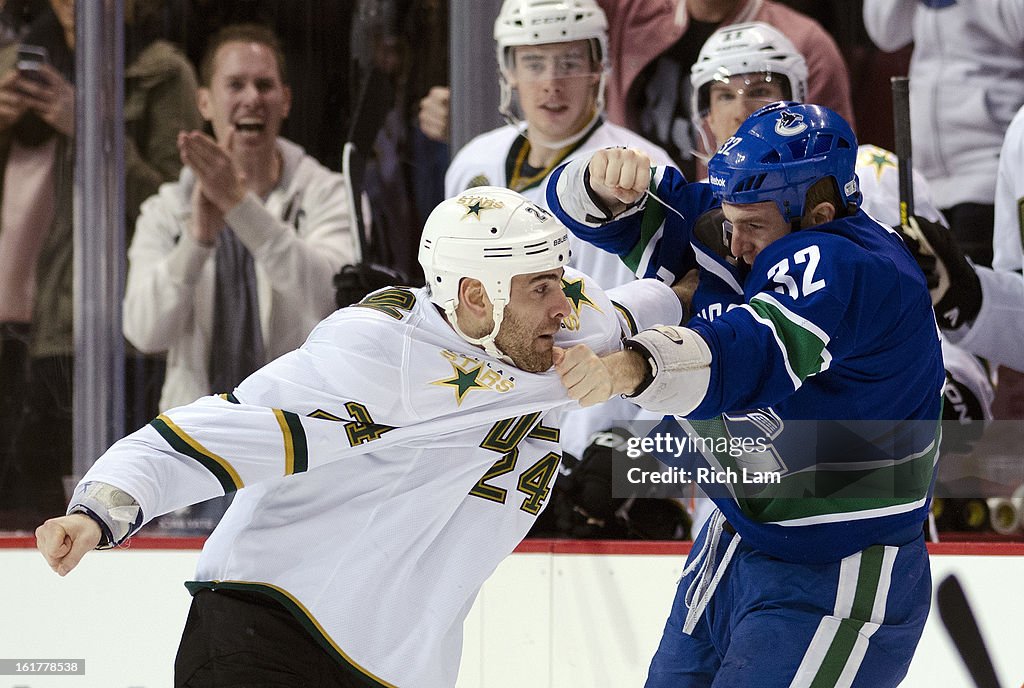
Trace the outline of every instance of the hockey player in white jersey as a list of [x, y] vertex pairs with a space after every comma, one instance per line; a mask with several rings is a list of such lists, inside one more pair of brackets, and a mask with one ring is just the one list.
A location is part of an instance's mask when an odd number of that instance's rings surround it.
[[[475, 188], [440, 204], [426, 222], [418, 255], [429, 285], [422, 289], [385, 288], [330, 316], [316, 327], [302, 347], [275, 360], [243, 381], [235, 390], [165, 412], [147, 426], [114, 444], [82, 478], [65, 516], [49, 520], [37, 529], [37, 546], [57, 573], [66, 575], [89, 549], [119, 545], [150, 518], [224, 493], [237, 491], [234, 501], [204, 547], [194, 579], [186, 585], [195, 596], [175, 665], [175, 686], [270, 685], [393, 686], [431, 688], [455, 685], [461, 651], [463, 622], [483, 582], [527, 532], [547, 500], [560, 459], [559, 422], [570, 402], [551, 367], [561, 348], [583, 343], [601, 353], [620, 348], [622, 315], [589, 278], [565, 266], [569, 257], [567, 232], [549, 213], [507, 188]], [[623, 286], [615, 297], [641, 325], [679, 321], [682, 307], [673, 291], [650, 279]]]

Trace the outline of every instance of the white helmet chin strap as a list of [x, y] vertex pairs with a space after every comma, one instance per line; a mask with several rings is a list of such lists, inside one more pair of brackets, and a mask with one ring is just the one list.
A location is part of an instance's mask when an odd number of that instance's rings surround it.
[[448, 300], [445, 304], [444, 309], [449, 322], [457, 334], [469, 343], [483, 348], [487, 354], [510, 365], [516, 364], [496, 346], [495, 340], [503, 320], [505, 301], [497, 298], [493, 304], [493, 327], [489, 333], [479, 338], [470, 337], [459, 326], [454, 300]]

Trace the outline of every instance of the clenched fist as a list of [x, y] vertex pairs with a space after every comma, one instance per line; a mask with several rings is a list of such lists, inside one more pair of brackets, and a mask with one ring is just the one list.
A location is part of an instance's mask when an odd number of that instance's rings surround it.
[[590, 187], [600, 198], [612, 213], [616, 214], [643, 196], [649, 186], [651, 178], [651, 158], [639, 149], [621, 148], [607, 148], [599, 150], [592, 156], [588, 166]]
[[86, 514], [76, 513], [66, 516], [47, 520], [36, 529], [37, 548], [44, 557], [51, 568], [60, 575], [64, 576], [77, 566], [84, 555], [99, 544], [102, 534], [99, 525]]
[[615, 394], [631, 394], [643, 380], [646, 363], [635, 351], [618, 351], [600, 358], [587, 345], [579, 344], [567, 350], [554, 347], [554, 359], [555, 369], [567, 391], [569, 397], [579, 402], [581, 407], [588, 407], [605, 401]]

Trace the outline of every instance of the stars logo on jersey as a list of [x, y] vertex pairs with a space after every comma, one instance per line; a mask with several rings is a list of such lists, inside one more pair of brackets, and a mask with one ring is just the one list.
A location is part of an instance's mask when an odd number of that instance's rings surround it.
[[794, 136], [808, 129], [802, 114], [783, 110], [780, 114], [775, 126], [775, 132], [782, 136]]
[[898, 169], [898, 165], [896, 159], [889, 151], [873, 146], [865, 146], [859, 156], [859, 163], [865, 166], [869, 166], [873, 168], [877, 179], [880, 179], [887, 168]]
[[583, 278], [579, 278], [575, 280], [568, 280], [563, 278], [561, 281], [563, 293], [570, 302], [574, 311], [565, 317], [562, 322], [561, 326], [566, 329], [576, 331], [580, 329], [580, 311], [585, 306], [592, 308], [600, 313], [600, 309], [587, 295], [585, 289], [586, 286]]
[[475, 215], [476, 219], [481, 219], [481, 212], [486, 210], [503, 208], [504, 203], [493, 199], [481, 196], [462, 196], [455, 200], [458, 204], [467, 208], [467, 212], [461, 219]]
[[442, 350], [441, 355], [449, 361], [453, 369], [452, 377], [431, 382], [432, 385], [449, 387], [453, 389], [459, 406], [469, 392], [477, 389], [491, 392], [504, 393], [514, 389], [516, 383], [512, 377], [504, 375], [502, 371], [492, 369], [489, 364], [474, 358], [447, 350]]

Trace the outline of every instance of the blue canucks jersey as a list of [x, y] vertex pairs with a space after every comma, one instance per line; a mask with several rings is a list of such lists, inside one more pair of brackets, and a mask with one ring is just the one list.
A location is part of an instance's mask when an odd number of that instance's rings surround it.
[[648, 198], [638, 209], [600, 227], [589, 218], [573, 217], [562, 203], [548, 201], [557, 216], [576, 234], [633, 260], [637, 274], [676, 278], [698, 264], [701, 277], [689, 326], [704, 338], [712, 354], [710, 385], [704, 399], [687, 418], [666, 417], [657, 431], [677, 435], [760, 439], [757, 452], [735, 456], [710, 443], [670, 461], [681, 468], [778, 474], [779, 483], [744, 485], [734, 481], [702, 486], [748, 543], [775, 556], [794, 561], [834, 561], [874, 544], [901, 545], [919, 534], [928, 506], [938, 452], [943, 368], [938, 334], [924, 277], [897, 234], [862, 213], [789, 234], [766, 247], [748, 269], [736, 264], [714, 240], [714, 224], [696, 233], [698, 219], [715, 206], [706, 184], [687, 184], [675, 168], [657, 169], [651, 191], [679, 214]]

